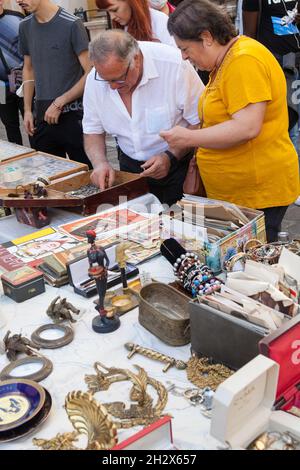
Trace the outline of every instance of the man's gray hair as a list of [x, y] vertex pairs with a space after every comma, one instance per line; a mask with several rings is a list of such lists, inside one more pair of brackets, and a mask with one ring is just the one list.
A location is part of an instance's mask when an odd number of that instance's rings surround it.
[[128, 33], [122, 30], [108, 30], [102, 32], [90, 43], [89, 48], [89, 54], [90, 60], [96, 63], [103, 63], [111, 56], [115, 56], [123, 60], [127, 60], [130, 62], [133, 58], [139, 51], [138, 42]]

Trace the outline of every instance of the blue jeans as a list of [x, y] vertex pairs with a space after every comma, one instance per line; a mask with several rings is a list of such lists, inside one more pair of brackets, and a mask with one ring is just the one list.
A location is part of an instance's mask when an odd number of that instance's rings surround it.
[[[298, 159], [299, 157], [298, 141], [299, 137], [299, 122], [297, 122], [293, 128], [289, 131], [289, 135], [292, 142], [298, 154]], [[300, 160], [299, 158], [299, 162], [300, 164]]]

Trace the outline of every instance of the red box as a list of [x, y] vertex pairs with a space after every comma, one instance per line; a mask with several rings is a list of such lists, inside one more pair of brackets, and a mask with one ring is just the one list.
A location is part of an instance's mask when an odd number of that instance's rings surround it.
[[171, 417], [167, 416], [161, 418], [155, 422], [136, 433], [132, 436], [113, 447], [111, 450], [169, 450], [176, 449], [173, 444], [173, 441]]
[[300, 317], [296, 316], [274, 332], [262, 339], [259, 343], [259, 349], [262, 354], [272, 359], [280, 365], [279, 376], [276, 395], [275, 408], [285, 411], [289, 410], [293, 406], [300, 408]]

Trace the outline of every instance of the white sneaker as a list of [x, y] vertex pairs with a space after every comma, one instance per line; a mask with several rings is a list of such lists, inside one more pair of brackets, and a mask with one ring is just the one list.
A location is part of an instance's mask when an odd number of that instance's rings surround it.
[[294, 203], [295, 205], [300, 206], [300, 196], [299, 196]]

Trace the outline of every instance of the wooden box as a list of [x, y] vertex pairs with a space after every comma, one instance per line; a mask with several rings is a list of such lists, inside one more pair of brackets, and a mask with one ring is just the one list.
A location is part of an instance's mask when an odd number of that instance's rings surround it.
[[69, 196], [66, 193], [79, 189], [81, 187], [90, 183], [90, 177], [92, 170], [76, 175], [64, 180], [50, 185], [49, 189], [62, 193], [65, 200], [69, 197], [73, 203], [76, 198], [78, 203], [77, 205], [80, 206], [80, 212], [84, 215], [96, 214], [99, 205], [106, 204], [116, 206], [125, 201], [119, 198], [125, 197], [128, 201], [134, 199], [148, 192], [148, 187], [146, 179], [137, 174], [129, 173], [116, 170], [116, 177], [114, 185], [110, 188], [93, 195], [81, 198], [76, 196]]
[[0, 139], [0, 161], [6, 161], [15, 158], [15, 157], [33, 153], [34, 151], [33, 149], [10, 142]]
[[[79, 167], [75, 166], [72, 173], [67, 171], [48, 178], [54, 180], [47, 188], [47, 196], [40, 198], [37, 197], [26, 199], [22, 193], [18, 195], [16, 189], [2, 188], [0, 182], [0, 206], [12, 208], [28, 208], [59, 207], [70, 208], [84, 215], [96, 214], [98, 207], [102, 204], [111, 205], [115, 206], [125, 201], [124, 198], [128, 200], [134, 199], [148, 192], [148, 186], [145, 178], [140, 177], [139, 175], [120, 171], [116, 171], [116, 179], [114, 185], [110, 188], [96, 194], [84, 197], [80, 197], [68, 194], [91, 182], [90, 177], [92, 170], [86, 172], [87, 166], [79, 163]], [[53, 157], [61, 160], [65, 160], [58, 157]], [[9, 163], [12, 164], [12, 159]], [[72, 174], [76, 171], [77, 174]], [[78, 162], [71, 162], [77, 164]]]
[[59, 157], [42, 152], [33, 152], [28, 154], [12, 158], [9, 160], [0, 163], [0, 188], [1, 194], [5, 195], [21, 185], [27, 187], [32, 183], [34, 183], [38, 177], [44, 177], [51, 181], [79, 172], [88, 170], [88, 166], [84, 164], [64, 158]]

